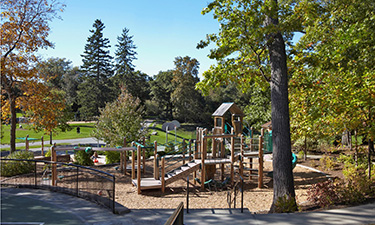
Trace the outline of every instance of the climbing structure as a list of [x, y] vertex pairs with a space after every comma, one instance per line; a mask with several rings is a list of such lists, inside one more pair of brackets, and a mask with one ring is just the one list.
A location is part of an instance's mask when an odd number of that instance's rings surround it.
[[[140, 194], [142, 190], [151, 189], [160, 189], [164, 192], [166, 186], [192, 173], [194, 178], [194, 182], [199, 179], [202, 189], [204, 189], [204, 185], [207, 180], [213, 179], [217, 169], [221, 169], [221, 181], [225, 179], [224, 175], [225, 165], [229, 163], [230, 173], [230, 179], [233, 185], [235, 169], [238, 169], [239, 173], [243, 175], [246, 170], [250, 171], [249, 177], [258, 176], [258, 186], [262, 188], [263, 182], [263, 137], [255, 138], [243, 136], [243, 120], [244, 114], [235, 103], [224, 103], [213, 113], [214, 121], [214, 129], [209, 133], [207, 129], [201, 128], [196, 128], [196, 140], [191, 141], [187, 144], [184, 139], [181, 148], [176, 148], [175, 155], [166, 155], [162, 157], [158, 157], [157, 142], [154, 143], [154, 177], [142, 178], [140, 163], [142, 146], [138, 145], [137, 162], [137, 178], [132, 171], [132, 182], [137, 188]], [[231, 119], [231, 124], [226, 123], [225, 119], [229, 111]], [[208, 140], [212, 140], [211, 152], [208, 154]], [[226, 126], [231, 128], [231, 132], [227, 132]], [[131, 157], [134, 159], [131, 165], [135, 165], [135, 157]], [[257, 170], [252, 166], [258, 164]], [[201, 176], [198, 177], [198, 171]]]

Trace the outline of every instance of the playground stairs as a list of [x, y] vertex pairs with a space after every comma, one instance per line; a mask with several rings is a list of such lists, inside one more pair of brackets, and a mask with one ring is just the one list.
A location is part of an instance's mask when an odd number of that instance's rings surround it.
[[172, 183], [178, 180], [187, 176], [191, 173], [196, 171], [200, 169], [201, 161], [199, 160], [194, 160], [190, 162], [181, 166], [180, 167], [169, 172], [165, 174], [165, 184], [167, 185]]
[[[187, 176], [191, 173], [196, 171], [200, 169], [201, 161], [199, 160], [193, 160], [181, 166], [166, 173], [165, 174], [165, 184], [166, 186], [178, 180]], [[160, 189], [162, 188], [162, 184], [161, 179], [149, 178], [141, 178], [140, 186], [141, 184], [141, 190], [154, 189]], [[135, 180], [132, 180], [133, 185], [137, 187], [138, 186], [137, 181], [137, 179], [133, 179]]]

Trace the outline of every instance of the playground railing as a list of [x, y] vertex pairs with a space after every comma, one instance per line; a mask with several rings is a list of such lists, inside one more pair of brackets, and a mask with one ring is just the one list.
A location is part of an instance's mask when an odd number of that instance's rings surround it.
[[[116, 213], [115, 204], [115, 176], [111, 174], [96, 169], [68, 163], [56, 162], [37, 160], [15, 159], [1, 159], [1, 186], [7, 186], [31, 188], [47, 189], [83, 198], [107, 207], [114, 213]], [[24, 169], [26, 167], [25, 173], [21, 174], [4, 177], [5, 170], [10, 168], [13, 169], [21, 165]], [[57, 173], [54, 178], [52, 172], [53, 168], [56, 168]]]
[[165, 225], [183, 225], [184, 206], [183, 202], [182, 201], [173, 213], [166, 222]]
[[165, 158], [166, 166], [165, 164], [165, 169], [173, 170], [176, 167], [182, 163], [183, 165], [186, 160], [187, 157], [189, 162], [192, 159], [189, 157], [193, 157], [193, 155], [195, 151], [195, 146], [193, 146], [190, 144], [183, 141], [181, 146], [177, 148], [173, 151], [169, 152], [169, 154], [163, 156], [160, 158]]

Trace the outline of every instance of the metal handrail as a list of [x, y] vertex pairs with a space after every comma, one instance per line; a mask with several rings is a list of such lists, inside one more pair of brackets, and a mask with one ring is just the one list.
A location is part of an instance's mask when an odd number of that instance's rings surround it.
[[[108, 180], [112, 183], [112, 188], [113, 196], [108, 195], [108, 199], [112, 202], [109, 206], [103, 201], [101, 201], [101, 198], [105, 198], [98, 193], [93, 194], [93, 193], [88, 192], [89, 195], [96, 195], [100, 196], [93, 199], [89, 197], [87, 199], [95, 202], [99, 201], [104, 205], [111, 209], [114, 214], [116, 213], [115, 204], [115, 175], [113, 175], [104, 171], [99, 170], [92, 168], [74, 164], [70, 163], [57, 162], [51, 161], [42, 160], [26, 159], [11, 159], [1, 158], [2, 164], [6, 161], [34, 162], [34, 184], [29, 183], [29, 184], [22, 183], [12, 184], [4, 182], [7, 181], [32, 174], [32, 173], [16, 175], [1, 181], [1, 185], [15, 185], [19, 187], [28, 187], [39, 188], [39, 187], [43, 188], [47, 187], [55, 191], [60, 191], [67, 194], [74, 195], [78, 197], [80, 193], [79, 190], [79, 176], [83, 172]], [[76, 168], [75, 170], [75, 174], [71, 176], [76, 176], [75, 184], [76, 182], [75, 188], [61, 187], [50, 185], [42, 184], [38, 184], [37, 179], [38, 181], [37, 163], [49, 164], [51, 165], [53, 164], [63, 166], [67, 166]], [[42, 180], [45, 173], [46, 169], [42, 169], [44, 170], [42, 177]], [[92, 190], [96, 190], [94, 187]], [[108, 192], [111, 189], [107, 189]], [[89, 170], [87, 171], [82, 171], [83, 170]], [[80, 174], [80, 170], [81, 168], [81, 172]], [[84, 189], [87, 190], [87, 188]]]

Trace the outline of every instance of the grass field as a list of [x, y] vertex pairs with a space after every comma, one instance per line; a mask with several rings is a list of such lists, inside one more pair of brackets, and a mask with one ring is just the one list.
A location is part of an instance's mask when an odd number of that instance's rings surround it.
[[[68, 131], [62, 132], [63, 131], [55, 132], [53, 134], [53, 139], [58, 140], [71, 139], [91, 137], [92, 132], [94, 128], [94, 123], [72, 123], [74, 124], [70, 124], [70, 125], [72, 129]], [[44, 140], [49, 140], [49, 134], [46, 134], [42, 132], [36, 132], [33, 130], [31, 125], [25, 124], [21, 124], [23, 128], [17, 128], [16, 131], [16, 138], [23, 138], [29, 135], [29, 138], [36, 138], [40, 139], [43, 135], [44, 136]], [[1, 129], [2, 129], [2, 133], [1, 144], [9, 144], [10, 142], [10, 126], [3, 125]], [[79, 125], [80, 129], [80, 135], [79, 133], [78, 135], [76, 130]], [[16, 142], [24, 142], [24, 140], [22, 140], [16, 139]]]
[[[56, 140], [74, 139], [81, 138], [91, 137], [94, 129], [94, 123], [71, 123], [70, 125], [72, 129], [68, 131], [62, 132], [63, 131], [53, 133], [53, 139]], [[43, 135], [45, 141], [50, 139], [49, 134], [45, 134], [42, 132], [36, 132], [33, 130], [31, 125], [26, 124], [22, 124], [22, 128], [17, 128], [16, 133], [16, 138], [23, 138], [29, 135], [29, 138], [36, 138], [40, 139]], [[157, 132], [157, 135], [150, 135], [150, 142], [152, 143], [155, 141], [163, 145], [166, 141], [166, 132], [162, 130], [162, 122], [155, 122], [148, 129], [150, 134], [155, 131]], [[182, 126], [177, 129], [176, 139], [179, 143], [185, 138], [186, 140], [195, 138], [195, 129], [193, 132], [191, 126], [182, 124]], [[10, 126], [2, 125], [2, 133], [1, 144], [10, 144]], [[171, 130], [168, 136], [168, 141], [175, 141], [175, 132]], [[24, 142], [24, 140], [16, 139], [16, 142], [19, 143]], [[80, 134], [77, 134], [77, 129], [78, 125], [80, 128]], [[2, 148], [2, 151], [10, 149]], [[32, 146], [36, 148], [41, 146]], [[21, 150], [25, 147], [20, 147]]]

